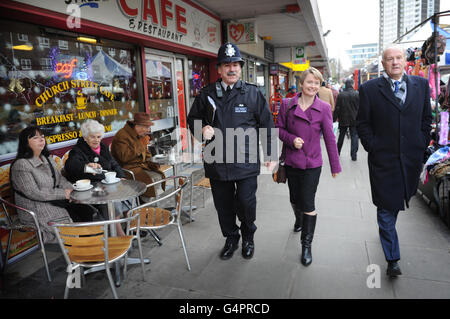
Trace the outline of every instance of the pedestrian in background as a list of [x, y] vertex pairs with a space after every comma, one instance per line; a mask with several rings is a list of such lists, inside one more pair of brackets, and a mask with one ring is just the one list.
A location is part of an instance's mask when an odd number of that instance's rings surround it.
[[339, 136], [337, 145], [339, 154], [340, 155], [342, 147], [347, 131], [350, 131], [351, 141], [351, 157], [352, 161], [357, 161], [358, 141], [358, 137], [356, 125], [356, 121], [359, 105], [359, 94], [353, 89], [354, 81], [348, 78], [345, 82], [345, 89], [338, 96], [334, 116], [339, 123]]
[[324, 101], [330, 105], [332, 113], [333, 111], [334, 113], [335, 105], [333, 94], [331, 90], [326, 87], [326, 82], [324, 81], [322, 81], [321, 85], [318, 91], [318, 95], [321, 100]]
[[287, 94], [286, 93], [286, 98], [290, 98], [294, 97], [297, 93], [297, 89], [296, 86], [291, 86]]
[[302, 264], [306, 266], [310, 265], [312, 261], [311, 247], [316, 225], [317, 215], [315, 208], [315, 195], [319, 181], [322, 166], [321, 143], [321, 131], [323, 135], [330, 163], [332, 175], [334, 179], [341, 170], [332, 121], [332, 114], [330, 105], [317, 97], [317, 93], [323, 80], [322, 75], [317, 69], [310, 67], [299, 76], [303, 91], [283, 106], [276, 125], [279, 129], [279, 137], [285, 145], [285, 162], [290, 196], [294, 203], [293, 207], [296, 217], [296, 228], [298, 221], [298, 216], [302, 216], [301, 243], [302, 248], [301, 259]]
[[334, 88], [331, 83], [332, 82], [327, 82], [326, 85], [326, 87], [332, 91], [332, 93], [335, 105], [336, 105], [338, 94], [339, 96], [339, 91]]
[[377, 218], [381, 243], [387, 263], [387, 276], [394, 277], [402, 274], [398, 262], [400, 258], [399, 242], [395, 226], [399, 211], [405, 209], [404, 205], [408, 206], [408, 201], [416, 192], [420, 175], [423, 165], [424, 153], [430, 141], [430, 134], [432, 117], [430, 103], [430, 92], [429, 85], [426, 79], [416, 76], [408, 76], [404, 70], [406, 64], [405, 53], [400, 47], [389, 47], [383, 52], [382, 61], [384, 69], [383, 75], [378, 78], [365, 82], [359, 89], [360, 100], [357, 121], [358, 133], [364, 148], [368, 153], [368, 162], [373, 204], [377, 207]]

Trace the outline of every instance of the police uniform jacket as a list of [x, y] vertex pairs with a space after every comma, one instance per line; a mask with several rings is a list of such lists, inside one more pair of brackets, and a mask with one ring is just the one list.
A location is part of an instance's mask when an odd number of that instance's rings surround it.
[[[203, 88], [194, 101], [188, 116], [188, 125], [195, 138], [202, 141], [201, 128], [209, 124], [215, 129], [215, 135], [212, 140], [207, 142], [204, 154], [204, 164], [206, 177], [213, 179], [225, 181], [239, 180], [259, 175], [260, 171], [259, 136], [260, 128], [267, 128], [267, 133], [261, 136], [266, 160], [276, 158], [276, 154], [270, 154], [272, 139], [277, 136], [271, 136], [271, 130], [274, 126], [272, 116], [268, 104], [260, 90], [255, 85], [241, 81], [236, 82], [230, 93], [226, 93], [219, 80]], [[214, 118], [211, 124], [211, 101], [207, 98], [210, 97], [216, 106]], [[214, 150], [210, 152], [216, 160], [212, 161], [205, 157], [208, 147]], [[194, 120], [201, 121], [201, 127], [194, 128]], [[213, 148], [211, 143], [215, 143]], [[221, 92], [223, 96], [219, 97]]]

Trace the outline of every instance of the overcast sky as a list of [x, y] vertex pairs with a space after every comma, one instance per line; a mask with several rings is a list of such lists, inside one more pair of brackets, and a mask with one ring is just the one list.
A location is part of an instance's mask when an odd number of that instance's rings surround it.
[[344, 68], [349, 67], [351, 64], [344, 50], [350, 49], [353, 44], [377, 43], [379, 35], [379, 0], [318, 0], [318, 5], [322, 23], [322, 28], [324, 33], [331, 29], [329, 34], [325, 37], [329, 58], [336, 58], [340, 57]]

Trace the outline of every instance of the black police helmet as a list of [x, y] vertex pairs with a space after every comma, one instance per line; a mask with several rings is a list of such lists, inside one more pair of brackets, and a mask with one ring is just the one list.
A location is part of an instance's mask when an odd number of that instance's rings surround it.
[[229, 42], [227, 42], [220, 47], [218, 51], [218, 57], [217, 66], [218, 66], [223, 63], [241, 62], [240, 63], [242, 68], [243, 64], [244, 66], [244, 61], [241, 56], [239, 48], [234, 44]]

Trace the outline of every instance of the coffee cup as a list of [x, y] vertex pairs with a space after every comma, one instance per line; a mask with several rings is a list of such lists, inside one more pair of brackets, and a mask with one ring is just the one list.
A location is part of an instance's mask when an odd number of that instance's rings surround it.
[[116, 172], [112, 171], [110, 172], [105, 173], [105, 181], [108, 183], [114, 182], [116, 179]]
[[86, 188], [90, 186], [90, 180], [88, 179], [84, 179], [76, 181], [75, 186], [75, 187], [79, 189], [83, 189]]

